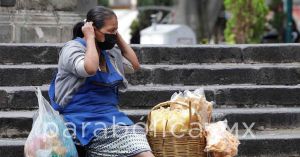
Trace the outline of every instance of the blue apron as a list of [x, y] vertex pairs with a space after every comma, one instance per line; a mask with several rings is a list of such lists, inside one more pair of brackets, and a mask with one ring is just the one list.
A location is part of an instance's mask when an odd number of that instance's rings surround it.
[[[76, 131], [76, 136], [82, 145], [87, 145], [97, 132], [105, 128], [109, 127], [113, 125], [133, 125], [133, 123], [124, 113], [119, 111], [117, 106], [119, 103], [118, 86], [123, 80], [122, 76], [120, 76], [110, 61], [109, 56], [106, 51], [102, 50], [100, 55], [104, 55], [108, 68], [108, 72], [97, 71], [96, 75], [89, 77], [87, 77], [85, 82], [74, 95], [70, 102], [64, 107], [61, 106], [55, 102], [55, 76], [50, 85], [49, 91], [49, 95], [52, 107], [63, 115], [65, 122], [67, 122], [69, 127], [72, 126], [77, 128], [70, 128]], [[74, 39], [86, 47], [85, 41], [81, 38]], [[72, 125], [69, 125], [70, 122]]]

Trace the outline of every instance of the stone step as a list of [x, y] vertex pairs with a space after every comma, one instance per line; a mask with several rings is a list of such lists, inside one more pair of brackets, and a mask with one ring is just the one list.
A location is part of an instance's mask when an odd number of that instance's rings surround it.
[[3, 64], [21, 64], [25, 63], [44, 64], [57, 64], [58, 60], [58, 55], [59, 51], [63, 44], [57, 44], [43, 43], [36, 44], [38, 43], [27, 44], [23, 43], [13, 44], [5, 43], [1, 43], [0, 46], [0, 63]]
[[[213, 109], [213, 121], [227, 120], [230, 128], [233, 129], [236, 127], [244, 129], [251, 128], [255, 130], [265, 130], [284, 129], [288, 128], [292, 129], [300, 127], [300, 107], [293, 107], [291, 108], [217, 108]], [[146, 120], [147, 116], [151, 109], [120, 109], [125, 113], [131, 117], [135, 122], [142, 122]]]
[[[204, 85], [219, 84], [223, 85], [230, 84], [246, 84], [269, 85], [291, 85], [300, 84], [300, 63], [287, 63], [285, 64], [201, 64], [179, 65], [142, 65], [140, 70], [133, 74], [127, 76], [130, 83], [134, 85], [147, 84], [163, 84], [174, 85], [178, 84], [189, 85]], [[52, 78], [54, 71], [56, 71], [56, 65], [0, 65], [0, 86], [24, 86], [49, 84]]]
[[[170, 64], [205, 63], [283, 63], [300, 62], [300, 54], [298, 53], [300, 49], [300, 45], [294, 44], [265, 44], [263, 45], [218, 45], [210, 46], [212, 45], [182, 46], [176, 46], [136, 45], [132, 45], [141, 63], [146, 64], [155, 64], [159, 63]], [[4, 44], [0, 44], [0, 64], [20, 64], [24, 63], [45, 64], [57, 64], [58, 53], [63, 45], [63, 44], [12, 44], [6, 43]]]
[[[173, 93], [186, 90], [192, 90], [203, 87], [205, 91], [206, 97], [209, 101], [213, 101], [216, 103], [215, 108], [238, 107], [250, 108], [257, 107], [300, 107], [300, 99], [299, 95], [300, 91], [300, 85], [295, 86], [273, 85], [225, 85], [203, 86], [178, 86], [156, 85], [139, 85], [137, 86], [129, 86], [128, 90], [124, 93], [120, 92], [120, 107], [130, 109], [137, 109], [150, 108], [159, 103], [170, 100]], [[32, 110], [37, 108], [37, 100], [35, 94], [35, 88], [32, 86], [21, 86], [19, 87], [0, 87], [0, 110]], [[45, 85], [40, 87], [45, 97], [49, 98], [47, 93], [49, 86]]]
[[273, 85], [278, 84], [289, 85], [300, 84], [300, 63], [291, 63], [289, 64], [201, 64], [179, 65], [142, 65], [142, 69], [134, 74], [129, 75], [128, 79], [130, 83], [134, 85], [145, 84], [167, 84], [172, 85], [176, 84], [193, 85], [204, 85], [219, 84], [223, 85], [230, 84], [246, 84], [269, 85]]
[[299, 147], [300, 141], [300, 132], [299, 128], [296, 130], [285, 130], [269, 131], [255, 132], [255, 137], [254, 138], [250, 136], [240, 138], [241, 145], [240, 143], [239, 147], [239, 157], [299, 157], [300, 155], [300, 151]]
[[[300, 157], [300, 151], [299, 147], [300, 143], [300, 130], [290, 129], [284, 129], [286, 130], [266, 131], [255, 132], [254, 137], [250, 136], [243, 136], [243, 132], [248, 132], [241, 130], [241, 133], [239, 135], [239, 139], [241, 143], [239, 146], [238, 156], [241, 157]], [[26, 139], [24, 138], [10, 139], [12, 138], [2, 138], [0, 141], [0, 151], [1, 157], [24, 157], [24, 146]]]
[[[263, 130], [286, 129], [291, 129], [300, 128], [300, 107], [296, 108], [264, 108], [242, 109], [237, 108], [219, 109], [213, 109], [213, 121], [226, 120], [227, 118], [230, 129], [240, 129]], [[10, 138], [27, 137], [31, 129], [32, 123], [32, 117], [36, 111], [0, 111], [0, 138]], [[135, 110], [131, 109], [120, 109], [127, 115], [136, 123], [140, 123], [145, 124], [150, 109], [139, 109]]]
[[24, 157], [24, 146], [26, 139], [15, 139], [3, 138], [5, 139], [0, 139], [0, 153], [2, 157]]
[[1, 75], [0, 82], [0, 86], [8, 86], [37, 85], [49, 84], [54, 73], [55, 70], [56, 72], [57, 66], [55, 65], [0, 65], [0, 77]]

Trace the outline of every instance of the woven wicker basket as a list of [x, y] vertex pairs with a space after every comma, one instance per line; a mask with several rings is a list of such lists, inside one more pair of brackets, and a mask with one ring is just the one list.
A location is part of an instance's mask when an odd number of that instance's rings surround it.
[[[180, 135], [183, 137], [179, 138], [174, 136], [174, 133], [168, 132], [148, 131], [147, 134], [147, 138], [152, 150], [154, 155], [157, 157], [207, 157], [208, 155], [204, 150], [206, 145], [206, 141], [204, 136], [203, 135], [202, 131], [198, 130], [200, 129], [195, 129], [191, 130], [191, 126], [190, 124], [189, 127], [189, 131], [183, 132], [176, 132], [176, 135]], [[184, 103], [167, 101], [159, 104], [152, 108], [152, 109], [148, 116], [147, 125], [149, 129], [149, 125], [150, 127], [151, 112], [160, 108], [161, 107], [167, 107], [174, 103], [178, 104], [176, 105], [181, 105], [186, 107], [189, 108], [189, 123], [191, 124], [191, 103], [187, 104]], [[190, 130], [192, 133], [192, 135], [199, 135], [201, 136], [194, 137], [190, 136]]]

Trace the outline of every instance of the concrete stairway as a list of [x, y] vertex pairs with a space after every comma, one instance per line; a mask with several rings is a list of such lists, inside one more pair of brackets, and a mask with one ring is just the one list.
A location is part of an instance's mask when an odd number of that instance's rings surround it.
[[[233, 132], [237, 131], [241, 142], [239, 149], [239, 156], [248, 157], [281, 157], [285, 156], [294, 157], [300, 156], [300, 95], [300, 45], [250, 45], [228, 46], [205, 46], [179, 47], [143, 46], [135, 45], [134, 47], [142, 65], [142, 70], [132, 75], [128, 75], [128, 79], [131, 85], [126, 93], [120, 93], [121, 101], [120, 108], [136, 122], [145, 121], [149, 109], [159, 102], [169, 100], [172, 94], [178, 90], [182, 91], [186, 89], [192, 90], [200, 87], [204, 87], [207, 99], [215, 101], [213, 117], [215, 121], [227, 119]], [[0, 157], [23, 157], [23, 146], [32, 124], [32, 116], [37, 107], [37, 103], [33, 86], [41, 86], [44, 96], [47, 96], [48, 85], [51, 79], [57, 63], [57, 57], [61, 44], [0, 44]]]

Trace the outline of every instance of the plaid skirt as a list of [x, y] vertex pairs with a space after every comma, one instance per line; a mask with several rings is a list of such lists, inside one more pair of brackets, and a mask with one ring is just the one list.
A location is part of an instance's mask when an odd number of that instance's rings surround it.
[[151, 151], [151, 149], [147, 141], [145, 129], [138, 125], [124, 126], [114, 125], [116, 126], [112, 126], [100, 131], [92, 140], [86, 147], [88, 157], [127, 157], [136, 155], [143, 152], [150, 151]]

